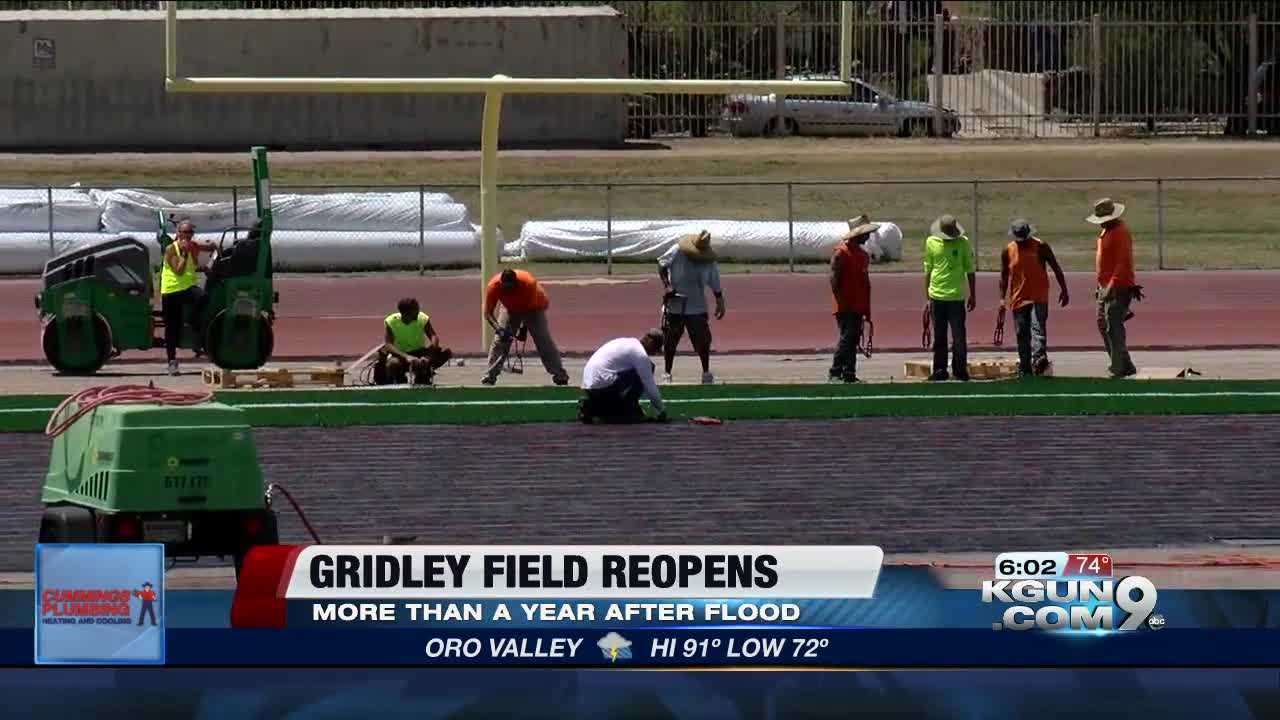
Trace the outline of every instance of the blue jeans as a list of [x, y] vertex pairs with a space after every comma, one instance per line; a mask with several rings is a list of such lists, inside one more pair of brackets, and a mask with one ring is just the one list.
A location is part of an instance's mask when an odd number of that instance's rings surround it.
[[1034, 365], [1047, 357], [1046, 325], [1049, 308], [1048, 303], [1031, 303], [1012, 310], [1015, 323], [1020, 371], [1030, 374]]

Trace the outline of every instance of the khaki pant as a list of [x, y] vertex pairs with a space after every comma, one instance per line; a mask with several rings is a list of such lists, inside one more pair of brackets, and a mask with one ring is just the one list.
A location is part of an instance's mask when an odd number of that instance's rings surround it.
[[486, 377], [494, 381], [501, 372], [509, 354], [514, 335], [522, 325], [528, 328], [543, 366], [557, 384], [565, 384], [568, 380], [568, 374], [563, 365], [560, 352], [550, 333], [545, 311], [538, 311], [527, 313], [508, 313], [505, 307], [499, 305], [497, 312], [498, 328], [508, 330], [504, 340], [502, 332], [495, 335], [494, 342], [489, 355], [489, 364]]
[[1136, 370], [1127, 348], [1127, 337], [1124, 323], [1132, 301], [1132, 288], [1097, 288], [1097, 320], [1099, 331], [1109, 358], [1109, 372], [1114, 378], [1135, 374]]

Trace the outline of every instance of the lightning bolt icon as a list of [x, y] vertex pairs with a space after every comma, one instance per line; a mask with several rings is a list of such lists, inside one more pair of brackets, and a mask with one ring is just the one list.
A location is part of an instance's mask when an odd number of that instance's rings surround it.
[[617, 656], [617, 646], [615, 645], [611, 647], [611, 662], [616, 662]]

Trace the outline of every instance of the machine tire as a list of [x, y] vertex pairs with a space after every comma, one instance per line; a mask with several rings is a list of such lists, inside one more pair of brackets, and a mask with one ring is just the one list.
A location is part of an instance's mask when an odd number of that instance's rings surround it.
[[112, 348], [112, 338], [109, 324], [101, 314], [94, 313], [93, 319], [95, 338], [98, 353], [91, 363], [82, 367], [67, 364], [62, 362], [59, 354], [57, 326], [56, 318], [43, 326], [41, 336], [42, 349], [48, 362], [60, 373], [66, 375], [92, 375], [98, 372], [110, 356]]
[[220, 345], [221, 341], [223, 324], [226, 320], [227, 310], [221, 310], [211, 319], [206, 330], [205, 341], [205, 350], [208, 357], [217, 367], [227, 370], [239, 370], [256, 369], [265, 365], [272, 355], [274, 343], [274, 334], [271, 320], [265, 313], [261, 315], [259, 321], [258, 356], [251, 367], [241, 367], [228, 361], [221, 351]]
[[86, 508], [75, 506], [56, 506], [47, 508], [42, 517], [39, 532], [39, 543], [93, 543], [97, 541], [97, 534], [92, 511]]

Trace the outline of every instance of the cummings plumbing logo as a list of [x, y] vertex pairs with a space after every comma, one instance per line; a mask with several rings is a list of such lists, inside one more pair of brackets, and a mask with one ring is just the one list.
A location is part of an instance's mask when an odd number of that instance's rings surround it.
[[73, 544], [45, 545], [37, 545], [35, 655], [36, 663], [93, 664], [162, 664], [164, 660], [164, 547], [156, 544]]

